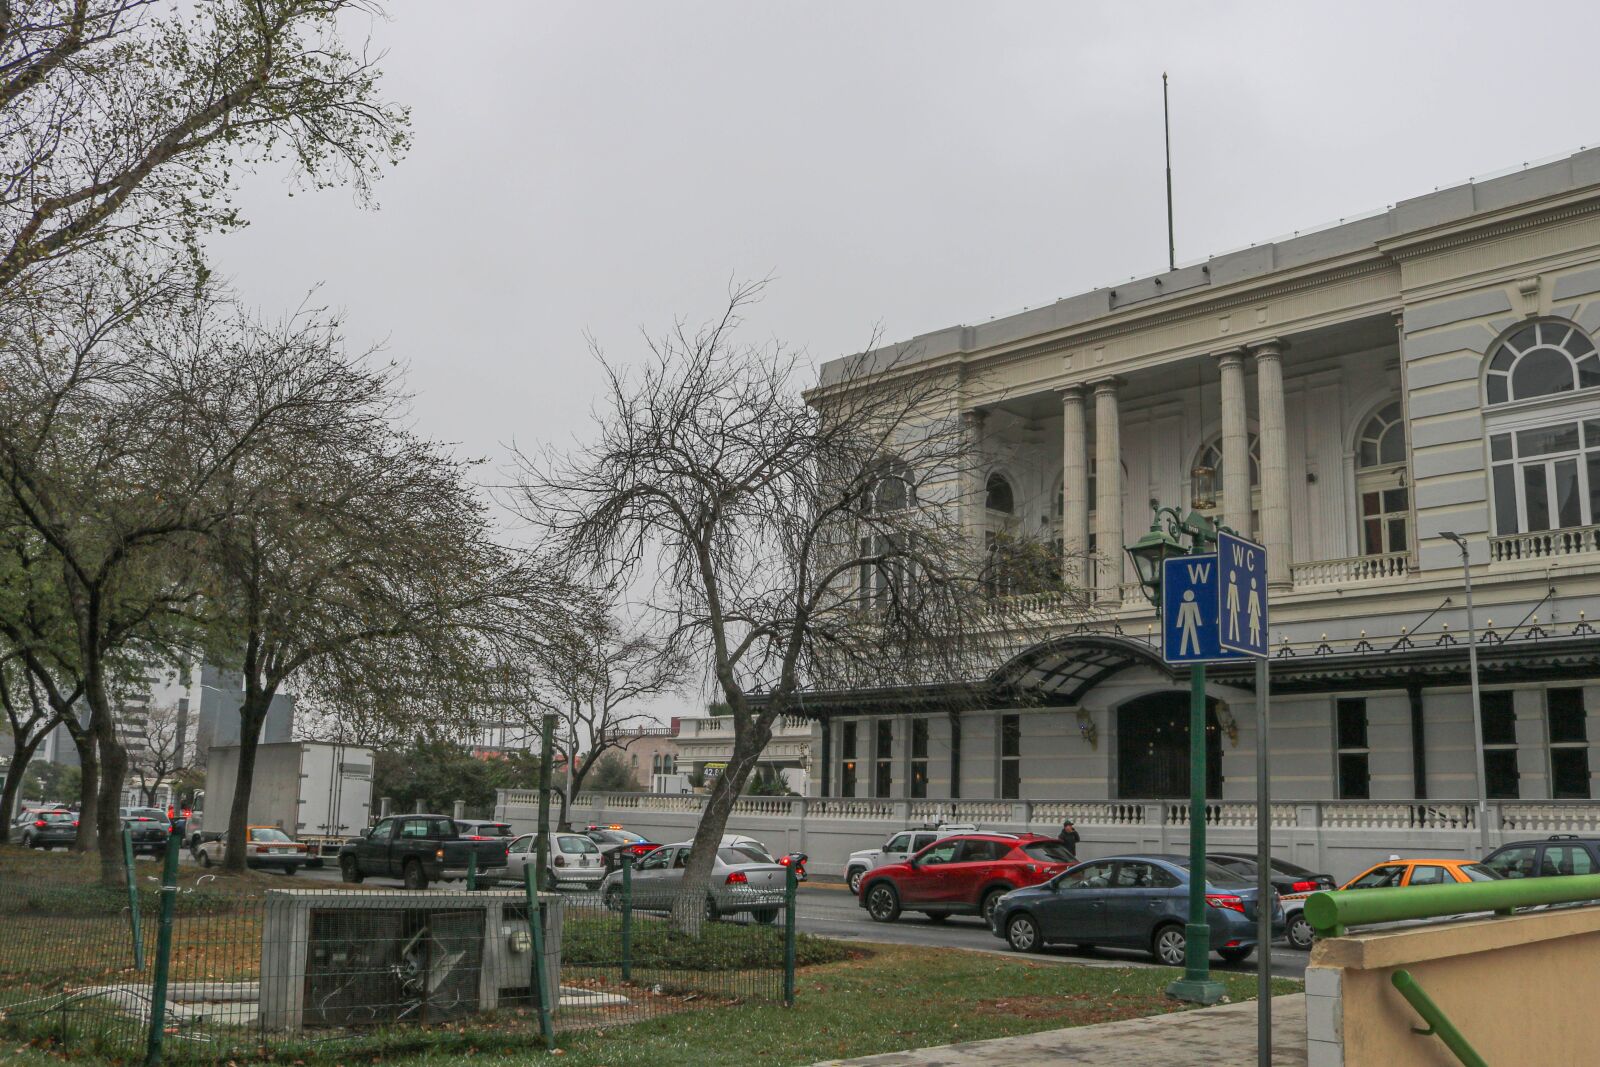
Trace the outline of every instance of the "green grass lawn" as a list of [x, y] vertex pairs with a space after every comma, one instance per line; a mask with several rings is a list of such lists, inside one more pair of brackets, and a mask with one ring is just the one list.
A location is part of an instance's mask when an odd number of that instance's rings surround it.
[[[1162, 991], [1180, 972], [1155, 968], [1091, 967], [953, 950], [877, 945], [852, 959], [801, 970], [796, 1008], [756, 1001], [689, 1008], [674, 1014], [607, 1029], [559, 1033], [560, 1062], [568, 1067], [665, 1067], [677, 1064], [746, 1066], [753, 1061], [777, 1067], [1143, 1016], [1182, 1009]], [[408, 1067], [465, 1067], [484, 1056], [526, 1062], [541, 1055], [524, 1041], [508, 1043], [468, 1023], [440, 1036], [449, 1042], [448, 1051], [383, 1056], [380, 1062]], [[0, 1047], [0, 1058], [22, 1067], [61, 1063], [60, 1055], [13, 1040]], [[1221, 976], [1231, 999], [1251, 999], [1256, 988], [1254, 974]], [[340, 1057], [331, 1050], [326, 1057], [307, 1057], [305, 1062], [367, 1063], [370, 1057]], [[1299, 982], [1276, 980], [1274, 992], [1297, 992]], [[71, 1057], [74, 1063], [102, 1063], [89, 1057]]]

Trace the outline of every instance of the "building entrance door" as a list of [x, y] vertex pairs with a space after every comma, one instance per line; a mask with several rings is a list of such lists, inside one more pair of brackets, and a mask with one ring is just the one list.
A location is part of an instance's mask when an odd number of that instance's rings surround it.
[[[1117, 712], [1118, 776], [1118, 797], [1122, 799], [1186, 799], [1189, 795], [1189, 693], [1180, 691], [1147, 694], [1122, 705]], [[1221, 733], [1215, 711], [1215, 698], [1207, 698], [1207, 798], [1220, 798], [1222, 790]]]

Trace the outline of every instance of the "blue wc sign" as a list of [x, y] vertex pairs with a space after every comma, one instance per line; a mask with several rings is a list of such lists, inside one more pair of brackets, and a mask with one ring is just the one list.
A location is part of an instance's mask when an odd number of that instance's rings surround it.
[[1218, 637], [1221, 648], [1254, 657], [1263, 658], [1268, 655], [1267, 551], [1260, 545], [1227, 532], [1218, 532], [1217, 600]]

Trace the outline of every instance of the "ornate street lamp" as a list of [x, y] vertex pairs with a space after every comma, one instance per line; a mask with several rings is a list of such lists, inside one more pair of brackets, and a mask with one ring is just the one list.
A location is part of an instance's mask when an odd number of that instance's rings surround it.
[[[1206, 670], [1202, 662], [1190, 666], [1190, 801], [1189, 912], [1185, 935], [1185, 976], [1168, 987], [1167, 993], [1180, 1000], [1209, 1005], [1222, 999], [1224, 987], [1209, 976], [1210, 934], [1205, 896], [1206, 806], [1207, 759], [1206, 742]], [[1142, 587], [1160, 615], [1163, 564], [1166, 559], [1214, 551], [1219, 526], [1196, 509], [1182, 517], [1176, 509], [1156, 507], [1150, 530], [1126, 550], [1135, 566]], [[1270, 967], [1270, 945], [1260, 945], [1258, 967]], [[1199, 483], [1204, 479], [1196, 478], [1196, 500], [1203, 500]]]

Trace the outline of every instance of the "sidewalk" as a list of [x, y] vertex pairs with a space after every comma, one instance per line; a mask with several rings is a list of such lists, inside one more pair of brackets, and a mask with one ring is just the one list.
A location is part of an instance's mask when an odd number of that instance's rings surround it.
[[[845, 1061], [828, 1061], [815, 1067], [985, 1067], [1033, 1067], [1044, 1064], [1069, 1064], [1079, 1067], [1110, 1065], [1117, 1067], [1254, 1067], [1256, 1063], [1256, 1004], [1252, 1001], [1117, 1022], [1039, 1032], [1035, 1034], [884, 1054]], [[1273, 1002], [1273, 1067], [1305, 1067], [1307, 1062], [1305, 1000], [1301, 993], [1276, 997]]]

